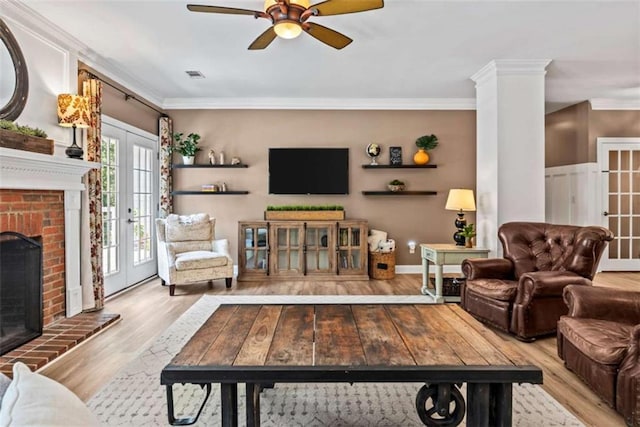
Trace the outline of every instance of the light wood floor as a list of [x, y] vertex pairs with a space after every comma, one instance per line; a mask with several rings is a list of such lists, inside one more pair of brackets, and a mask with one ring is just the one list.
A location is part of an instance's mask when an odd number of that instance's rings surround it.
[[[159, 335], [204, 294], [235, 295], [268, 294], [346, 294], [376, 294], [417, 295], [421, 286], [421, 275], [396, 275], [395, 279], [388, 281], [328, 282], [286, 282], [281, 283], [235, 282], [232, 289], [226, 289], [223, 281], [216, 281], [212, 289], [205, 284], [178, 286], [174, 297], [169, 297], [168, 288], [160, 286], [159, 280], [154, 280], [115, 297], [107, 301], [105, 311], [121, 314], [123, 320], [42, 369], [42, 373], [62, 383], [86, 401], [109, 381], [120, 370], [147, 348]], [[556, 352], [556, 337], [543, 338], [532, 343], [523, 343], [505, 334], [498, 334], [498, 339], [503, 340], [528, 357], [544, 371], [544, 389], [588, 426], [601, 427], [625, 426], [622, 418], [605, 404], [582, 382], [564, 367]], [[640, 290], [640, 273], [599, 273], [594, 280], [596, 285], [632, 290]]]

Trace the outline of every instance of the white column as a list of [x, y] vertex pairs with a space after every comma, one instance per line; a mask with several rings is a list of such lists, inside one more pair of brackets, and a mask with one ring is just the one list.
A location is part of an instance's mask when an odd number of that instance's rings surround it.
[[493, 60], [470, 78], [476, 83], [477, 110], [477, 186], [476, 190], [477, 206], [476, 216], [478, 245], [491, 250], [491, 256], [501, 256], [501, 247], [497, 235], [498, 227], [503, 223], [511, 221], [545, 221], [544, 139], [545, 87], [544, 77], [550, 60]]
[[76, 190], [65, 190], [64, 195], [65, 223], [65, 252], [66, 306], [66, 316], [71, 317], [82, 312], [82, 289], [80, 285], [80, 226], [81, 192]]

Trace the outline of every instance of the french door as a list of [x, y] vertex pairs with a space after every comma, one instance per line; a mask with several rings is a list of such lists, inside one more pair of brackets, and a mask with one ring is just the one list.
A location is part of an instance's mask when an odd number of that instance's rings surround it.
[[640, 138], [598, 138], [598, 160], [602, 173], [602, 211], [603, 225], [612, 231], [614, 235], [614, 240], [610, 242], [601, 262], [602, 269], [612, 271], [640, 271]]
[[105, 295], [108, 296], [147, 278], [157, 274], [155, 231], [155, 221], [158, 199], [158, 183], [157, 136], [145, 132], [113, 119], [103, 116], [102, 129], [102, 209], [103, 231], [103, 270], [105, 278]]

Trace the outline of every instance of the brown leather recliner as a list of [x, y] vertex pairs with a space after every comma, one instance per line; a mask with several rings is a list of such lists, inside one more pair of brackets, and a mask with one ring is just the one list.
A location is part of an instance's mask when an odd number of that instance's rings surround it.
[[563, 288], [569, 284], [590, 285], [601, 255], [606, 245], [613, 237], [610, 231], [602, 227], [592, 226], [585, 227], [526, 222], [504, 223], [499, 229], [498, 234], [503, 247], [504, 259], [467, 259], [462, 264], [462, 270], [467, 279], [465, 285], [461, 287], [461, 304], [464, 309], [483, 322], [504, 331], [513, 333], [521, 340], [530, 341], [536, 337], [555, 333], [560, 316], [568, 313], [562, 297]]
[[640, 426], [640, 365], [640, 292], [621, 291], [600, 287], [567, 286], [564, 291], [564, 298], [569, 310], [567, 315], [561, 317], [558, 323], [558, 337], [557, 344], [558, 354], [565, 362], [565, 366], [580, 377], [608, 404], [622, 414], [628, 425]]

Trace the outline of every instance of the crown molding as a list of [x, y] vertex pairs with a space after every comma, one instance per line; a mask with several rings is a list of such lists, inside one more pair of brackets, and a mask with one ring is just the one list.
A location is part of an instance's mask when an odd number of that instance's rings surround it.
[[57, 26], [21, 2], [14, 0], [2, 0], [3, 14], [7, 16], [23, 27], [27, 28], [34, 34], [54, 43], [76, 55], [78, 59], [102, 74], [143, 98], [158, 106], [162, 104], [161, 96], [148, 88], [138, 79], [106, 59], [79, 40], [69, 34], [63, 29]]
[[548, 59], [535, 59], [527, 60], [505, 59], [493, 60], [483, 67], [469, 78], [478, 85], [483, 83], [488, 79], [494, 76], [527, 75], [535, 75], [544, 76], [546, 73], [546, 68], [552, 60]]
[[336, 98], [167, 98], [161, 107], [166, 110], [173, 109], [276, 109], [285, 110], [289, 109], [304, 110], [476, 110], [476, 98], [348, 98], [344, 99]]
[[592, 110], [640, 110], [640, 99], [614, 99], [598, 98], [594, 98], [589, 100]]

